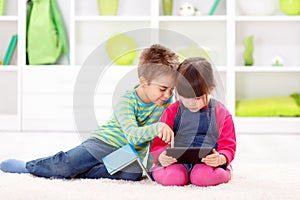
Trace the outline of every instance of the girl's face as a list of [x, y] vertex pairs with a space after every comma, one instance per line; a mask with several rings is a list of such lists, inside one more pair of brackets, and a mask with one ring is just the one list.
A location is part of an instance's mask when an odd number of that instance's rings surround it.
[[208, 98], [208, 96], [207, 95], [203, 95], [199, 97], [191, 98], [186, 98], [179, 95], [179, 97], [184, 106], [190, 110], [192, 112], [197, 112], [204, 107], [207, 106]]
[[149, 83], [143, 82], [142, 80], [141, 84], [140, 89], [137, 90], [138, 95], [143, 102], [146, 103], [154, 103], [157, 105], [161, 105], [167, 101], [169, 99], [173, 92], [175, 84], [175, 81], [173, 77], [169, 76], [165, 76], [163, 77], [159, 77], [153, 80]]

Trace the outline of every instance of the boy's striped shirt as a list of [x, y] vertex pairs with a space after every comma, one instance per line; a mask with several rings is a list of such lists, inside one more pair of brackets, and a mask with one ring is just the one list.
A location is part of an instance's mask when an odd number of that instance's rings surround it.
[[[144, 159], [148, 151], [150, 145], [152, 141], [158, 134], [158, 129], [160, 124], [159, 120], [165, 108], [169, 106], [172, 102], [172, 97], [167, 100], [163, 105], [159, 106], [153, 103], [147, 104], [141, 101], [136, 92], [135, 89], [131, 89], [120, 98], [120, 101], [114, 109], [114, 111], [111, 117], [106, 124], [98, 126], [100, 127], [92, 133], [92, 137], [99, 139], [113, 146], [117, 147], [121, 147], [124, 145], [129, 143], [133, 145], [142, 159]], [[152, 163], [148, 163], [148, 165]]]

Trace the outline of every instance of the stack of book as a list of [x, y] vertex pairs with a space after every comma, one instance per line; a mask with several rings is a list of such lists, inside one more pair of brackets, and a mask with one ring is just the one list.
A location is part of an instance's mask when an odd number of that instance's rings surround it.
[[129, 144], [127, 144], [103, 158], [102, 160], [108, 172], [112, 175], [119, 171], [136, 162], [141, 168], [144, 174], [151, 180], [153, 180], [152, 179], [147, 170], [142, 163], [139, 156], [134, 148], [134, 147]]

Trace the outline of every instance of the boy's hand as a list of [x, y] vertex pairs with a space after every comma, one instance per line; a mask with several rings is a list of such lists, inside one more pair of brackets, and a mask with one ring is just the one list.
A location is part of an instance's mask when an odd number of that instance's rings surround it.
[[172, 129], [166, 124], [165, 123], [161, 123], [161, 126], [159, 132], [158, 137], [165, 142], [165, 143], [170, 144], [171, 147], [174, 147], [174, 133]]
[[166, 151], [163, 151], [159, 156], [158, 160], [160, 164], [164, 167], [166, 167], [178, 161], [174, 158], [166, 155]]
[[225, 156], [221, 154], [219, 154], [214, 148], [213, 150], [213, 154], [208, 155], [204, 158], [201, 159], [201, 161], [205, 163], [205, 164], [210, 166], [215, 167], [225, 164], [227, 161]]

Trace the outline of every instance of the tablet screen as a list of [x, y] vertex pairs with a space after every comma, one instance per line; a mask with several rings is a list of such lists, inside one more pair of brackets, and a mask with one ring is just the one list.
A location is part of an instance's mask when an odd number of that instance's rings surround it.
[[185, 164], [183, 163], [191, 164], [202, 163], [201, 160], [201, 158], [203, 158], [212, 153], [212, 148], [208, 147], [176, 147], [172, 148], [167, 148], [166, 151], [167, 155], [173, 157], [177, 159], [177, 163], [178, 163]]

